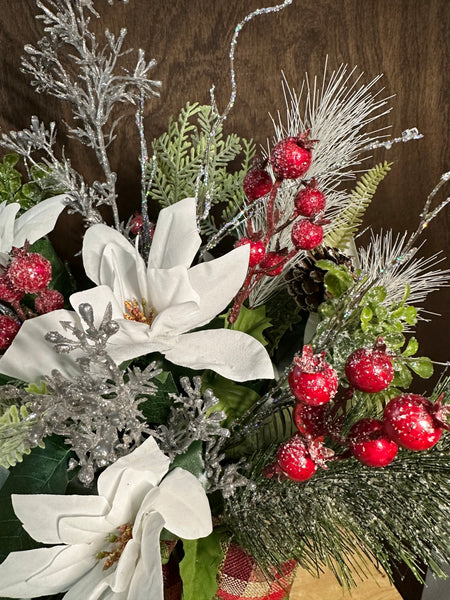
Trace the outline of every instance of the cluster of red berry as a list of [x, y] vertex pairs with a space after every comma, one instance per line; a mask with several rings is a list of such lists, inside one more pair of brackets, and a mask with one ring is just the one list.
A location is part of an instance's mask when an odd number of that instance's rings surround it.
[[305, 481], [314, 475], [318, 465], [326, 468], [325, 460], [340, 458], [322, 444], [326, 435], [348, 449], [341, 456], [353, 455], [360, 462], [371, 467], [385, 467], [393, 461], [400, 447], [415, 451], [427, 450], [438, 442], [444, 429], [450, 429], [446, 420], [450, 407], [442, 406], [442, 396], [434, 403], [422, 396], [411, 394], [402, 394], [390, 400], [384, 410], [383, 419], [365, 418], [354, 424], [346, 437], [341, 436], [342, 416], [336, 416], [354, 390], [370, 393], [379, 392], [388, 388], [394, 377], [393, 363], [381, 338], [373, 348], [359, 348], [348, 357], [345, 366], [345, 375], [350, 385], [339, 402], [330, 402], [337, 394], [339, 379], [337, 371], [325, 361], [325, 353], [315, 355], [311, 346], [305, 346], [301, 357], [296, 358], [289, 375], [289, 385], [296, 402], [293, 412], [293, 421], [299, 432], [280, 446], [275, 463], [266, 467], [265, 473], [269, 478], [276, 475], [298, 481]]
[[[13, 248], [11, 252], [11, 259], [8, 265], [2, 268], [0, 275], [0, 302], [8, 303], [11, 307], [14, 317], [9, 314], [0, 314], [0, 351], [8, 348], [17, 334], [23, 321], [39, 314], [44, 314], [63, 307], [64, 299], [61, 293], [48, 287], [52, 277], [52, 270], [51, 263], [43, 256], [37, 253], [30, 253], [28, 243], [22, 248]], [[35, 312], [26, 305], [21, 305], [22, 301], [27, 294], [35, 294], [34, 303]]]
[[[303, 186], [294, 199], [292, 212], [288, 215], [279, 213], [275, 201], [282, 181], [300, 179], [311, 166], [313, 145], [318, 140], [310, 140], [308, 131], [296, 137], [287, 137], [275, 145], [269, 159], [275, 178], [274, 182], [265, 167], [266, 163], [258, 161], [247, 173], [243, 182], [243, 188], [249, 204], [269, 194], [266, 210], [266, 224], [265, 231], [253, 231], [250, 219], [247, 223], [246, 235], [237, 242], [236, 246], [250, 245], [249, 269], [246, 280], [237, 296], [229, 318], [231, 324], [235, 321], [242, 305], [258, 281], [264, 276], [274, 277], [281, 274], [286, 263], [301, 250], [311, 250], [323, 242], [323, 213], [326, 202], [325, 195], [318, 188], [317, 180], [312, 179], [308, 182], [302, 182]], [[274, 237], [292, 224], [291, 236], [294, 249], [280, 248], [278, 240], [273, 250], [267, 250]]]

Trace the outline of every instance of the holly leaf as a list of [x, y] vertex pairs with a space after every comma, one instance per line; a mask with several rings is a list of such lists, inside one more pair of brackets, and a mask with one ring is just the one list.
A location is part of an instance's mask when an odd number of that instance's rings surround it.
[[[264, 330], [272, 326], [270, 319], [266, 315], [266, 307], [263, 305], [253, 309], [249, 309], [244, 306], [243, 305], [236, 321], [231, 325], [231, 329], [243, 332], [253, 337], [263, 345], [267, 345], [268, 343], [263, 334]], [[224, 316], [226, 327], [228, 323], [227, 319], [229, 312]]]
[[29, 455], [23, 457], [23, 461], [9, 471], [9, 476], [0, 491], [0, 562], [2, 562], [10, 552], [35, 548], [41, 545], [35, 541], [25, 532], [20, 521], [16, 516], [12, 507], [11, 494], [64, 494], [70, 478], [67, 469], [71, 451], [64, 443], [63, 438], [52, 436], [45, 439], [45, 448], [34, 448]]
[[211, 600], [215, 597], [218, 587], [218, 580], [217, 575], [219, 567], [224, 557], [224, 552], [226, 536], [225, 532], [217, 527], [209, 536], [195, 540], [183, 540], [184, 557], [180, 563], [180, 573], [183, 584], [183, 600]]
[[218, 411], [223, 410], [227, 416], [227, 423], [238, 418], [251, 406], [260, 398], [259, 394], [247, 386], [240, 385], [211, 371], [206, 371], [202, 379], [202, 389], [210, 388], [219, 400], [218, 404], [214, 405], [214, 410]]
[[178, 390], [171, 372], [167, 371], [163, 371], [151, 381], [157, 386], [155, 394], [143, 399], [139, 407], [148, 423], [160, 424], [166, 422], [169, 416], [171, 406], [173, 401], [169, 394], [176, 393]]

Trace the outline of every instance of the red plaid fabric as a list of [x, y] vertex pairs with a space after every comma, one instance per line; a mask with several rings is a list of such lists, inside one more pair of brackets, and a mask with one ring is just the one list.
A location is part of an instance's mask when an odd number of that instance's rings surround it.
[[254, 558], [232, 543], [228, 550], [219, 573], [219, 588], [216, 598], [224, 600], [283, 600], [287, 599], [294, 579], [296, 564], [294, 560], [284, 563], [281, 574], [274, 569], [270, 580], [256, 563]]

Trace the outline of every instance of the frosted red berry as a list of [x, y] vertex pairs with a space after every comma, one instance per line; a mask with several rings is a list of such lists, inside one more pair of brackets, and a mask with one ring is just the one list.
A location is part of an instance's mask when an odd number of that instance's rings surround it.
[[335, 370], [324, 359], [323, 353], [314, 356], [312, 346], [304, 346], [302, 356], [303, 357], [294, 359], [294, 365], [291, 370], [288, 377], [290, 389], [296, 400], [312, 406], [316, 406], [325, 404], [331, 400], [337, 392], [338, 384], [338, 376]]
[[265, 275], [272, 276], [276, 276], [282, 273], [286, 260], [285, 256], [276, 252], [267, 252], [260, 264], [260, 268], [266, 271]]
[[387, 436], [403, 448], [414, 451], [419, 451], [426, 450], [434, 446], [439, 440], [442, 434], [442, 429], [436, 421], [433, 415], [434, 404], [429, 400], [419, 395], [411, 394], [403, 394], [392, 399], [385, 408], [383, 419], [383, 426]]
[[38, 295], [35, 300], [35, 305], [36, 311], [40, 314], [44, 314], [63, 308], [64, 304], [64, 298], [62, 294], [58, 291], [53, 289], [43, 289]]
[[7, 273], [2, 273], [0, 276], [0, 300], [5, 302], [12, 303], [20, 302], [23, 297], [25, 292], [16, 288], [12, 283]]
[[322, 244], [323, 238], [323, 227], [307, 219], [300, 219], [294, 223], [291, 233], [291, 239], [294, 246], [297, 250], [311, 250]]
[[355, 389], [369, 393], [376, 393], [388, 388], [392, 381], [394, 376], [394, 370], [392, 360], [383, 350], [364, 348], [360, 348], [352, 353], [346, 361], [345, 370], [346, 375], [349, 382]]
[[142, 214], [136, 214], [131, 221], [130, 226], [130, 231], [133, 235], [137, 235], [141, 232], [143, 225], [143, 218]]
[[8, 271], [8, 275], [13, 285], [18, 289], [27, 293], [36, 293], [46, 287], [50, 281], [52, 276], [52, 272], [51, 263], [44, 257], [37, 253], [33, 253], [23, 252], [16, 255], [11, 262]]
[[271, 153], [270, 160], [275, 176], [279, 179], [296, 179], [304, 175], [308, 170], [311, 164], [312, 158], [311, 146], [312, 142], [306, 140], [307, 137], [304, 133], [303, 136], [293, 137], [287, 137], [276, 144]]
[[308, 405], [298, 402], [294, 406], [292, 417], [294, 424], [303, 435], [309, 438], [315, 438], [326, 435], [328, 431], [326, 422], [328, 410], [328, 406], [324, 404], [316, 406]]
[[253, 267], [259, 264], [263, 259], [266, 253], [266, 249], [262, 241], [253, 241], [248, 238], [244, 237], [237, 241], [235, 246], [238, 247], [248, 244], [250, 245], [249, 264], [250, 267]]
[[0, 315], [0, 350], [4, 350], [8, 348], [17, 334], [20, 328], [21, 324], [11, 317], [7, 315]]
[[243, 182], [243, 189], [249, 202], [252, 202], [266, 195], [271, 191], [273, 183], [270, 174], [260, 166], [256, 165], [249, 170], [245, 176]]
[[364, 465], [371, 467], [385, 467], [393, 461], [398, 451], [398, 445], [387, 436], [383, 429], [383, 422], [377, 419], [366, 418], [361, 420], [354, 424], [349, 433], [348, 440], [350, 450], [355, 458]]
[[311, 478], [315, 473], [317, 469], [317, 465], [312, 459], [304, 442], [298, 434], [291, 438], [282, 444], [278, 450], [276, 460], [276, 464], [283, 474], [291, 480], [299, 482], [305, 481]]
[[323, 211], [326, 205], [326, 199], [324, 194], [318, 189], [316, 187], [306, 186], [299, 192], [295, 198], [294, 203], [298, 214], [305, 217], [312, 217], [316, 216]]

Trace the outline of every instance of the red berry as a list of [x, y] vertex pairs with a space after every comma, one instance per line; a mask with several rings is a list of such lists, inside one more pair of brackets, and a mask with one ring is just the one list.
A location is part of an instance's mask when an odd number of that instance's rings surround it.
[[383, 427], [388, 437], [402, 447], [411, 450], [416, 451], [427, 450], [436, 444], [442, 435], [442, 429], [433, 417], [433, 403], [426, 398], [419, 395], [409, 394], [403, 394], [392, 399], [385, 408], [384, 413]]
[[310, 167], [312, 159], [312, 155], [310, 147], [311, 142], [308, 143], [305, 138], [305, 133], [303, 136], [286, 138], [277, 143], [273, 149], [270, 158], [270, 162], [275, 174], [278, 179], [296, 179], [304, 175]]
[[10, 346], [14, 338], [17, 334], [20, 328], [21, 324], [11, 317], [6, 315], [0, 315], [0, 349], [3, 350]]
[[324, 210], [326, 203], [325, 195], [319, 189], [309, 186], [305, 186], [297, 195], [294, 201], [295, 207], [299, 215], [306, 217], [314, 217]]
[[22, 291], [17, 289], [12, 283], [7, 273], [2, 273], [0, 276], [0, 300], [10, 303], [14, 303], [19, 302], [23, 297], [25, 293]]
[[278, 450], [276, 459], [276, 463], [279, 468], [289, 479], [300, 482], [311, 478], [317, 470], [317, 466], [312, 459], [302, 438], [298, 434], [294, 436], [282, 444]]
[[35, 302], [35, 308], [39, 314], [43, 314], [47, 313], [63, 308], [64, 304], [64, 298], [62, 294], [58, 291], [53, 289], [44, 289], [38, 293]]
[[27, 293], [36, 293], [46, 287], [50, 281], [52, 276], [52, 270], [50, 262], [44, 257], [37, 253], [19, 252], [13, 259], [10, 264], [8, 271], [8, 276], [15, 287]]
[[364, 392], [373, 393], [379, 392], [389, 387], [394, 377], [394, 370], [391, 358], [382, 350], [366, 348], [360, 348], [352, 353], [347, 360], [345, 367], [345, 373], [350, 384], [356, 389]]
[[266, 195], [271, 191], [273, 183], [270, 174], [260, 166], [256, 165], [249, 170], [245, 176], [243, 182], [243, 189], [250, 203], [257, 199]]
[[135, 215], [131, 221], [130, 226], [130, 232], [134, 235], [138, 235], [142, 229], [143, 225], [143, 217], [141, 213]]
[[324, 404], [328, 402], [333, 398], [337, 391], [338, 383], [338, 376], [336, 372], [324, 359], [324, 354], [314, 355], [311, 346], [304, 346], [302, 356], [303, 357], [294, 359], [294, 365], [289, 374], [289, 385], [292, 393], [297, 400], [304, 403], [312, 406], [316, 406]]
[[354, 424], [349, 433], [348, 439], [350, 449], [352, 453], [358, 461], [370, 467], [385, 467], [393, 461], [398, 451], [398, 447], [396, 443], [388, 438], [386, 434], [383, 430], [383, 422], [377, 419], [366, 418], [361, 420]]
[[244, 237], [234, 244], [237, 248], [243, 245], [250, 244], [249, 266], [253, 267], [259, 264], [263, 259], [265, 255], [266, 251], [265, 247], [262, 241], [253, 241], [248, 238]]
[[260, 268], [267, 271], [265, 275], [272, 276], [276, 276], [282, 273], [286, 261], [286, 257], [276, 252], [267, 252], [264, 257], [260, 264]]
[[321, 244], [323, 240], [323, 230], [322, 226], [314, 223], [308, 219], [300, 219], [294, 223], [291, 233], [291, 240], [297, 250], [310, 250], [315, 248]]
[[300, 402], [297, 402], [294, 407], [292, 416], [294, 424], [302, 434], [309, 438], [317, 438], [326, 435], [328, 431], [326, 420], [328, 410], [328, 406], [324, 404], [316, 406], [312, 405], [307, 405]]

